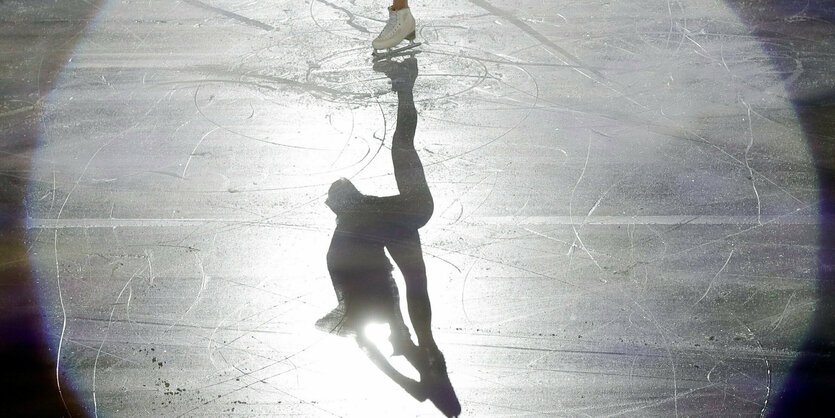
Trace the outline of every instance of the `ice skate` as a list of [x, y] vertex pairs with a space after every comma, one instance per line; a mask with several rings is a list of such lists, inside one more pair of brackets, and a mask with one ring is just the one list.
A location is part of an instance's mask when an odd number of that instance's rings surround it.
[[436, 348], [419, 348], [419, 365], [418, 370], [420, 374], [420, 383], [423, 388], [423, 393], [446, 417], [456, 417], [460, 415], [461, 411], [461, 406], [459, 402], [449, 379], [443, 354]]
[[421, 376], [421, 381], [428, 384], [432, 384], [446, 378], [447, 372], [444, 355], [436, 348], [432, 349], [420, 349], [421, 366], [419, 371]]
[[[372, 41], [374, 61], [384, 59], [421, 45], [421, 43], [414, 41], [415, 37], [415, 21], [411, 13], [409, 8], [403, 8], [395, 11], [389, 8], [389, 18], [385, 26], [378, 37]], [[409, 44], [403, 47], [395, 48], [404, 40], [408, 40]]]

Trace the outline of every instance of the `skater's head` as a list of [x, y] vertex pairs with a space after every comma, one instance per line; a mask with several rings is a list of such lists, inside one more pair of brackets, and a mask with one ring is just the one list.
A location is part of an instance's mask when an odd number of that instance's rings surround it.
[[338, 215], [352, 209], [356, 204], [360, 202], [362, 195], [354, 185], [347, 178], [341, 178], [333, 183], [332, 184], [328, 192], [328, 197], [325, 202], [332, 211]]

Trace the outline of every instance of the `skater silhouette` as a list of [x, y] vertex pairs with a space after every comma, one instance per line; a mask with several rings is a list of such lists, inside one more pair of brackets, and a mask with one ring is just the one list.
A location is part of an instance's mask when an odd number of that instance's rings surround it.
[[[326, 203], [337, 216], [336, 227], [327, 255], [327, 263], [338, 305], [315, 324], [320, 330], [343, 336], [353, 336], [369, 357], [383, 372], [418, 400], [429, 399], [448, 416], [458, 416], [461, 408], [448, 379], [444, 357], [438, 348], [431, 331], [431, 310], [427, 287], [427, 276], [418, 229], [425, 225], [433, 213], [434, 205], [421, 162], [414, 145], [417, 117], [412, 90], [418, 73], [417, 60], [411, 57], [400, 62], [389, 60], [374, 63], [374, 70], [387, 74], [398, 97], [397, 121], [391, 147], [391, 154], [399, 195], [381, 197], [362, 194], [350, 180], [342, 178], [331, 184]], [[398, 372], [366, 337], [362, 331], [366, 324], [375, 322], [389, 324], [393, 355], [403, 355], [420, 372], [420, 383], [408, 378]], [[392, 276], [392, 266], [383, 249], [388, 251], [404, 278], [409, 316], [418, 341], [415, 346], [400, 311], [398, 290]]]

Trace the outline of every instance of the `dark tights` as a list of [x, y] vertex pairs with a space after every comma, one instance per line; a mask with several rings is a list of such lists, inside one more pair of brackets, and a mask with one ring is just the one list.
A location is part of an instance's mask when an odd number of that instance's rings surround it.
[[366, 196], [367, 210], [374, 213], [383, 231], [379, 233], [392, 258], [402, 273], [406, 284], [406, 293], [409, 315], [420, 346], [430, 348], [436, 347], [431, 331], [431, 308], [427, 288], [427, 276], [418, 229], [427, 223], [434, 211], [434, 203], [425, 176], [424, 170], [414, 146], [417, 117], [411, 89], [398, 92], [398, 104], [397, 123], [393, 138], [391, 151], [395, 177], [399, 192], [399, 195], [383, 197]]

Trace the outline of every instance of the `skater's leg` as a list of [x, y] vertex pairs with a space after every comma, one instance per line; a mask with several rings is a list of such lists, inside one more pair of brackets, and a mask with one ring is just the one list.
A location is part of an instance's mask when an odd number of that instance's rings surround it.
[[389, 252], [403, 275], [406, 285], [406, 292], [409, 315], [420, 347], [436, 349], [436, 345], [431, 330], [431, 309], [427, 287], [426, 267], [423, 258], [419, 235], [415, 229], [411, 234], [387, 245]]
[[397, 120], [391, 149], [395, 180], [399, 191], [399, 195], [382, 197], [372, 196], [363, 196], [360, 210], [375, 214], [377, 220], [382, 224], [400, 225], [408, 230], [418, 229], [427, 223], [433, 213], [434, 207], [433, 199], [427, 183], [424, 170], [414, 144], [417, 121], [417, 113], [415, 108], [412, 90], [417, 73], [417, 61], [412, 58], [399, 63], [389, 63], [377, 70], [386, 73], [392, 80], [393, 87], [398, 93], [398, 101]]
[[338, 306], [344, 307], [345, 303], [345, 293], [342, 281], [335, 275], [331, 273], [331, 278], [332, 284], [337, 300]]
[[408, 1], [406, 0], [394, 0], [392, 6], [391, 5], [391, 10], [395, 10], [394, 11], [409, 7], [408, 5]]
[[398, 288], [393, 278], [390, 278], [389, 282], [390, 290], [393, 300], [390, 306], [391, 310], [388, 316], [390, 318], [389, 327], [391, 334], [389, 339], [392, 345], [393, 351], [392, 355], [403, 355], [408, 353], [406, 352], [415, 348], [411, 338], [409, 330], [405, 323], [400, 307], [400, 301]]
[[[408, 205], [407, 212], [418, 219], [418, 227], [426, 223], [433, 213], [434, 204], [425, 175], [424, 169], [415, 148], [414, 143], [417, 121], [417, 113], [414, 103], [411, 85], [407, 88], [398, 90], [398, 102], [397, 121], [391, 148], [394, 173], [400, 196], [404, 198]], [[413, 70], [409, 68], [405, 71], [417, 71], [416, 61], [413, 59], [404, 61], [403, 65], [413, 66]]]
[[316, 328], [324, 332], [333, 333], [342, 336], [352, 335], [354, 332], [348, 316], [350, 301], [350, 297], [347, 297], [343, 284], [338, 275], [332, 274], [331, 276], [333, 287], [337, 300], [337, 306], [325, 315], [317, 320], [315, 324]]
[[388, 73], [392, 80], [393, 85], [401, 85], [401, 88], [397, 89], [398, 99], [398, 107], [395, 131], [393, 135], [393, 139], [392, 148], [408, 150], [415, 150], [414, 141], [417, 123], [417, 114], [413, 94], [413, 85], [417, 70], [415, 59], [408, 59], [398, 65], [397, 70]]

